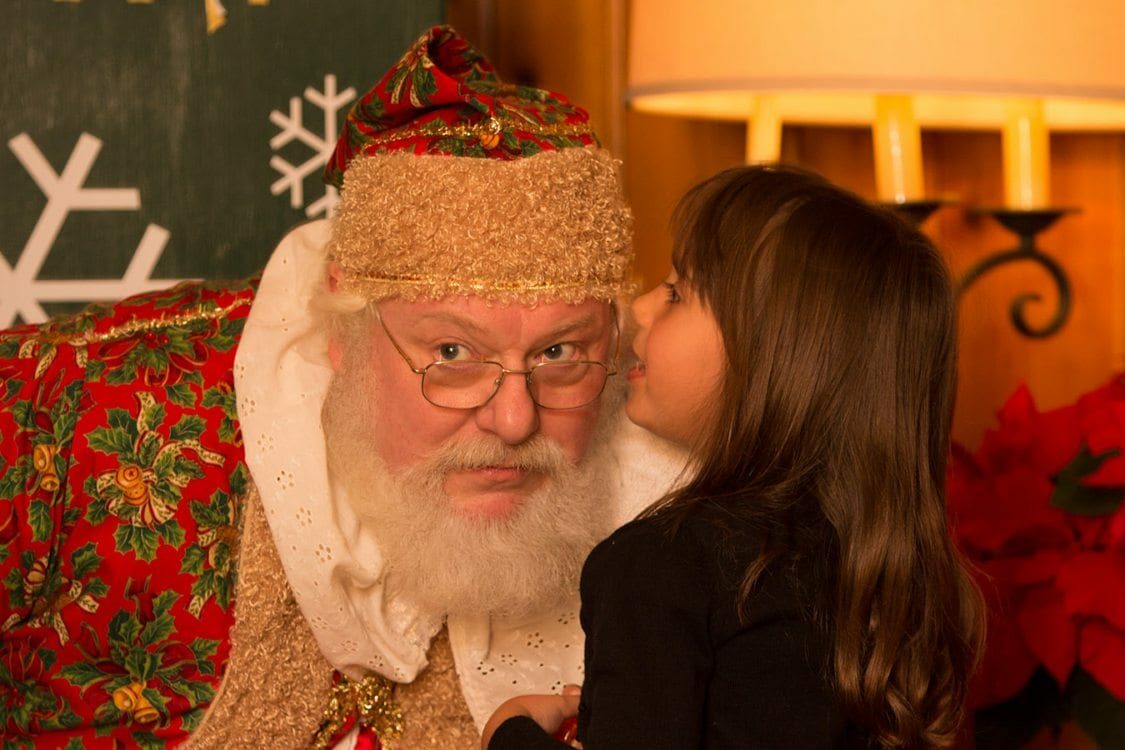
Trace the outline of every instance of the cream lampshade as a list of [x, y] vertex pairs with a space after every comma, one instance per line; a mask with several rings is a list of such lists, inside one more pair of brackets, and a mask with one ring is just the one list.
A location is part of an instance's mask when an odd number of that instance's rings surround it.
[[1120, 0], [814, 0], [632, 0], [627, 94], [635, 110], [747, 122], [747, 160], [772, 161], [779, 157], [782, 123], [863, 125], [873, 127], [879, 198], [900, 203], [923, 198], [920, 128], [998, 129], [1003, 133], [1006, 205], [1019, 210], [1049, 206], [1048, 133], [1052, 130], [1125, 130], [1125, 3]]

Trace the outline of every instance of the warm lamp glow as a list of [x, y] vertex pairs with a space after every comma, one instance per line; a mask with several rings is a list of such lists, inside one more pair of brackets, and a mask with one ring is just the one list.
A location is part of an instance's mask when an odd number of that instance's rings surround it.
[[748, 164], [780, 161], [782, 125], [776, 97], [766, 94], [757, 97], [754, 115], [750, 120], [747, 131], [747, 146], [746, 159]]
[[898, 203], [924, 198], [920, 130], [915, 117], [912, 97], [901, 95], [884, 95], [876, 97], [876, 114], [873, 129], [877, 193], [880, 200]]
[[1008, 116], [1003, 129], [1003, 158], [1005, 177], [1005, 205], [1011, 208], [1024, 209], [1036, 209], [1049, 206], [1049, 139], [1042, 102], [1034, 99], [1019, 99], [1008, 102]]
[[1065, 4], [1056, 0], [847, 0], [700, 0], [632, 0], [628, 94], [633, 107], [641, 111], [748, 122], [747, 160], [769, 160], [779, 154], [782, 123], [866, 125], [873, 128], [880, 198], [902, 203], [923, 196], [919, 128], [995, 129], [1004, 133], [1007, 203], [1014, 207], [1042, 206], [1048, 201], [1047, 142], [1050, 130], [1125, 130], [1125, 1], [1095, 0]]

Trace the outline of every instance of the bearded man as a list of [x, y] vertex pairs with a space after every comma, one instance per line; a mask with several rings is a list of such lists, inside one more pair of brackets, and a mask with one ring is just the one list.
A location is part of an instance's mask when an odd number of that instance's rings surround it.
[[669, 448], [622, 422], [620, 403], [621, 328], [617, 310], [631, 261], [628, 221], [613, 160], [599, 147], [584, 112], [559, 94], [503, 84], [485, 59], [448, 27], [429, 30], [351, 111], [326, 178], [343, 189], [335, 219], [301, 226], [282, 241], [257, 284], [184, 286], [0, 335], [0, 460], [0, 597], [0, 722], [6, 736], [45, 746], [340, 747], [477, 747], [480, 728], [496, 706], [511, 695], [553, 691], [581, 679], [582, 641], [577, 619], [577, 576], [585, 554], [601, 537], [661, 495], [683, 463]]

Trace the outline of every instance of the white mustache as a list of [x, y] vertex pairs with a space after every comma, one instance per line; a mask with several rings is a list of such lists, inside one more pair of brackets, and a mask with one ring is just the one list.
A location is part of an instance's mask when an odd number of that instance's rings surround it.
[[527, 442], [514, 446], [508, 445], [498, 440], [485, 438], [462, 441], [443, 446], [433, 453], [424, 463], [433, 470], [443, 473], [500, 466], [509, 467], [552, 475], [572, 464], [561, 447], [553, 440], [537, 435]]

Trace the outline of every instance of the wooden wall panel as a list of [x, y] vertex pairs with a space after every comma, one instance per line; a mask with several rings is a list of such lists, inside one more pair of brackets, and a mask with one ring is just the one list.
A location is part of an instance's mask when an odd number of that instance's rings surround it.
[[[1056, 308], [1055, 290], [1043, 270], [1030, 263], [1011, 264], [992, 271], [967, 290], [960, 303], [960, 383], [954, 429], [956, 440], [975, 447], [1005, 398], [1022, 382], [1027, 382], [1041, 407], [1050, 408], [1071, 401], [1081, 392], [1098, 386], [1125, 363], [1125, 135], [1056, 134], [1053, 138], [1053, 200], [1057, 205], [1081, 207], [1080, 212], [1064, 217], [1041, 236], [1040, 246], [1062, 264], [1071, 282], [1073, 307], [1065, 327], [1052, 338], [1033, 340], [1022, 336], [1009, 324], [1008, 307], [1018, 293], [1039, 292], [1043, 301], [1028, 306], [1028, 323], [1043, 324]], [[651, 282], [653, 270], [666, 266], [670, 245], [665, 228], [668, 208], [682, 191], [716, 168], [741, 160], [743, 131], [735, 126], [682, 121], [677, 128], [655, 123], [659, 117], [633, 114], [627, 119], [629, 143], [626, 162], [629, 189], [636, 217], [640, 269]], [[989, 253], [1016, 245], [1016, 237], [989, 217], [974, 214], [973, 207], [999, 205], [1003, 194], [999, 133], [927, 132], [923, 141], [927, 194], [958, 201], [942, 208], [922, 226], [944, 253], [956, 277]], [[783, 139], [783, 159], [819, 171], [830, 179], [871, 199], [875, 196], [871, 134], [860, 129], [797, 127], [786, 129]]]
[[[1022, 380], [1028, 383], [1042, 409], [1066, 403], [1125, 367], [1125, 134], [1054, 134], [1051, 139], [1053, 203], [1081, 208], [1041, 236], [1041, 247], [1063, 264], [1072, 284], [1073, 310], [1064, 330], [1048, 340], [1023, 339], [1008, 323], [1008, 307], [1015, 294], [1038, 290], [1045, 300], [1029, 311], [1030, 322], [1041, 322], [1053, 311], [1054, 294], [1042, 270], [1025, 264], [996, 269], [967, 292], [960, 304], [960, 381], [953, 437], [974, 448], [1005, 398]], [[447, 0], [447, 17], [482, 45], [506, 78], [564, 91], [591, 111], [597, 128], [614, 136], [607, 142], [624, 161], [625, 186], [634, 211], [638, 278], [645, 286], [657, 283], [667, 271], [671, 246], [668, 223], [672, 209], [685, 190], [716, 171], [742, 162], [745, 135], [743, 126], [628, 113], [611, 78], [622, 67], [622, 0], [546, 0], [529, 4], [511, 0]], [[994, 221], [969, 209], [999, 204], [1003, 195], [1000, 134], [993, 132], [925, 132], [923, 142], [927, 195], [952, 200], [922, 226], [944, 253], [956, 276], [991, 252], [1014, 245], [1017, 239]], [[785, 127], [782, 160], [813, 169], [868, 198], [876, 197], [871, 132], [856, 128]], [[1071, 722], [1056, 740], [1044, 730], [1028, 750], [1092, 750], [1094, 744]], [[967, 738], [957, 745], [960, 750], [973, 747]]]
[[[1025, 263], [995, 270], [970, 289], [961, 301], [960, 383], [954, 433], [959, 442], [974, 448], [1005, 398], [1022, 380], [1027, 382], [1041, 407], [1048, 408], [1068, 402], [1125, 367], [1125, 134], [1053, 134], [1052, 139], [1052, 195], [1054, 204], [1079, 207], [1082, 212], [1064, 217], [1041, 237], [1041, 246], [1062, 263], [1072, 282], [1073, 310], [1064, 330], [1048, 340], [1022, 338], [1008, 323], [1008, 306], [1015, 295], [1033, 290], [1043, 294], [1043, 302], [1028, 309], [1030, 322], [1042, 322], [1053, 310], [1054, 294], [1044, 272]], [[622, 71], [623, 17], [621, 0], [546, 0], [532, 4], [515, 0], [448, 0], [447, 18], [471, 26], [504, 77], [561, 90], [589, 109], [600, 131], [615, 134], [611, 147], [623, 159], [626, 190], [634, 210], [638, 277], [646, 286], [658, 282], [667, 271], [671, 244], [667, 225], [672, 208], [686, 189], [719, 169], [742, 162], [745, 134], [740, 125], [678, 119], [625, 111], [615, 77]], [[941, 209], [922, 226], [945, 254], [956, 275], [990, 252], [1015, 245], [1016, 238], [991, 219], [973, 214], [970, 208], [999, 204], [1003, 194], [999, 133], [993, 132], [925, 132], [923, 141], [927, 193], [959, 201]], [[813, 169], [870, 199], [875, 189], [871, 134], [863, 128], [786, 127], [782, 143], [783, 160]]]

